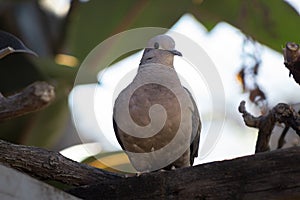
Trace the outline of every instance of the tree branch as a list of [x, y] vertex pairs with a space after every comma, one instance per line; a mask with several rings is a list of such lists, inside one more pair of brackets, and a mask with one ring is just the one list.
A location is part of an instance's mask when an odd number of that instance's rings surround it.
[[300, 49], [298, 44], [292, 42], [288, 42], [287, 41], [286, 46], [283, 50], [284, 59], [284, 63], [286, 67], [290, 72], [290, 76], [292, 74], [295, 81], [299, 84], [300, 84]]
[[13, 144], [0, 140], [0, 163], [11, 167], [26, 173], [32, 176], [42, 179], [54, 180], [71, 185], [80, 186], [69, 191], [68, 192], [76, 196], [86, 199], [182, 199], [283, 199], [300, 198], [300, 147], [296, 147], [257, 154], [236, 159], [204, 164], [193, 167], [184, 168], [171, 171], [160, 171], [127, 178], [86, 165], [78, 163], [64, 157], [58, 153], [39, 148]]
[[193, 167], [184, 168], [171, 171], [161, 171], [153, 173], [146, 173], [139, 176], [107, 181], [95, 185], [77, 188], [69, 191], [73, 195], [86, 199], [203, 199], [207, 200], [214, 199], [271, 199], [275, 200], [280, 199], [300, 199], [300, 146], [287, 149], [282, 149], [229, 160], [204, 164]]
[[278, 141], [277, 149], [278, 149], [282, 148], [285, 143], [285, 139], [284, 139], [290, 127], [286, 126], [285, 126], [284, 130], [282, 132]]
[[27, 114], [28, 113], [36, 111], [41, 109], [45, 107], [55, 98], [54, 87], [45, 82], [36, 82], [23, 89], [22, 91], [11, 96], [5, 97], [0, 93], [0, 121], [8, 119]]
[[268, 151], [269, 149], [269, 142], [271, 134], [276, 122], [283, 123], [284, 123], [286, 127], [290, 127], [294, 129], [299, 136], [300, 136], [300, 115], [290, 106], [286, 104], [282, 103], [277, 104], [276, 106], [265, 115], [257, 117], [252, 116], [249, 112], [246, 111], [245, 105], [245, 101], [241, 101], [239, 108], [239, 112], [243, 114], [243, 118], [246, 125], [250, 127], [258, 128], [259, 129], [257, 142], [256, 143], [256, 148], [255, 152], [261, 152]]
[[100, 182], [118, 178], [122, 176], [115, 174], [99, 169], [89, 166], [85, 164], [78, 163], [67, 158], [56, 152], [50, 151], [42, 148], [11, 144], [11, 143], [0, 140], [0, 163], [26, 173], [34, 177], [44, 180], [53, 180], [72, 185], [78, 186], [91, 184], [93, 182]]

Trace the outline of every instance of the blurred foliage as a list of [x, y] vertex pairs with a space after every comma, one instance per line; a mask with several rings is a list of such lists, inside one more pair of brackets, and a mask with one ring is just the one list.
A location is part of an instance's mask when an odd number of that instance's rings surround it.
[[84, 58], [88, 52], [105, 39], [119, 32], [138, 27], [159, 27], [170, 28], [184, 13], [191, 13], [210, 30], [220, 21], [225, 21], [241, 29], [247, 35], [249, 35], [256, 40], [278, 51], [282, 52], [282, 46], [288, 41], [299, 41], [299, 29], [297, 26], [300, 22], [299, 15], [295, 10], [282, 0], [274, 0], [272, 3], [264, 0], [254, 0], [250, 1], [240, 0], [229, 0], [225, 1], [213, 0], [206, 1], [202, 0], [180, 1], [168, 0], [160, 1], [156, 0], [152, 1], [142, 0], [126, 0], [124, 1], [93, 1], [79, 6], [78, 10], [80, 10], [73, 19], [70, 29], [69, 42], [74, 50], [74, 54], [80, 58]]
[[68, 54], [76, 57], [80, 63], [95, 46], [109, 37], [122, 31], [138, 27], [159, 27], [170, 28], [184, 13], [191, 13], [210, 30], [220, 21], [225, 21], [239, 28], [246, 34], [277, 51], [281, 51], [282, 46], [288, 41], [299, 41], [299, 26], [300, 18], [296, 11], [283, 1], [279, 0], [268, 1], [264, 0], [254, 0], [250, 1], [240, 0], [229, 0], [225, 1], [215, 0], [197, 0], [183, 1], [177, 0], [151, 1], [147, 0], [101, 1], [91, 0], [85, 3], [73, 0], [68, 14], [61, 18], [50, 11], [42, 9], [38, 1], [28, 0], [24, 1], [0, 1], [0, 28], [17, 36], [31, 49], [41, 56], [37, 58], [31, 56], [15, 54], [8, 56], [0, 61], [0, 91], [6, 95], [14, 92], [37, 80], [45, 80], [52, 84], [56, 87], [57, 98], [55, 102], [44, 110], [0, 124], [0, 138], [15, 142], [47, 147], [51, 148], [65, 131], [66, 122], [70, 117], [67, 105], [67, 99], [69, 92], [72, 88], [75, 76], [79, 67], [69, 67], [60, 65], [55, 62], [55, 56], [59, 53]]

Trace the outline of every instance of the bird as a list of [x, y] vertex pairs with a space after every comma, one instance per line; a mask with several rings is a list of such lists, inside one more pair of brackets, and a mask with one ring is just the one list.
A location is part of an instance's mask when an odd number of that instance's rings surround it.
[[175, 49], [175, 42], [171, 36], [165, 34], [158, 35], [150, 39], [143, 53], [136, 75], [131, 83], [124, 89], [120, 93], [115, 101], [113, 109], [113, 126], [116, 137], [121, 147], [127, 155], [133, 167], [140, 173], [161, 170], [168, 170], [192, 166], [195, 159], [198, 155], [201, 127], [201, 122], [199, 112], [196, 104], [190, 91], [183, 87], [173, 65], [174, 60], [174, 56], [183, 56], [180, 52]]
[[15, 36], [7, 32], [0, 30], [0, 59], [12, 53], [18, 53], [18, 52], [31, 54], [37, 56], [37, 54], [24, 45], [22, 41]]

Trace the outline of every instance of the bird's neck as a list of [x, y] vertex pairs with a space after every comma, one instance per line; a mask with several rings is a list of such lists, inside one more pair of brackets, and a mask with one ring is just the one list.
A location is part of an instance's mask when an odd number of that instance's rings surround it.
[[140, 65], [149, 64], [158, 64], [165, 65], [167, 67], [174, 68], [173, 64], [174, 60], [174, 57], [172, 56], [168, 56], [170, 57], [162, 58], [162, 57], [155, 59], [155, 61], [148, 62], [147, 60], [141, 60]]
[[149, 64], [140, 65], [138, 71], [138, 72], [134, 79], [134, 82], [140, 82], [142, 83], [146, 81], [147, 82], [153, 82], [153, 80], [161, 80], [168, 83], [172, 85], [181, 85], [179, 78], [174, 68], [168, 67], [165, 66], [165, 65], [154, 63], [155, 64], [151, 64], [147, 63]]

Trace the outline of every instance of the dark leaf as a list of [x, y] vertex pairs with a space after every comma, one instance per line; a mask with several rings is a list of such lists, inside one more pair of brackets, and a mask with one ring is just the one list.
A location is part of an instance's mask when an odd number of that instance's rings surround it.
[[37, 54], [25, 46], [22, 41], [15, 36], [7, 32], [3, 31], [0, 30], [0, 59], [12, 53], [20, 52], [25, 53], [33, 54], [33, 55], [37, 56]]

